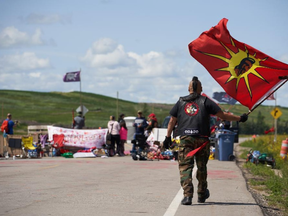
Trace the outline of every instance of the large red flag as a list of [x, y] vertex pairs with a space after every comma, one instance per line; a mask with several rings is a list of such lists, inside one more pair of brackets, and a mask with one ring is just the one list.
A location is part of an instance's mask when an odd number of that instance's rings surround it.
[[191, 55], [206, 68], [211, 75], [222, 87], [225, 91], [227, 93], [243, 105], [248, 107], [250, 110], [263, 100], [277, 88], [288, 80], [280, 80], [278, 76], [284, 76], [288, 75], [288, 65], [276, 60], [269, 56], [246, 44], [235, 40], [230, 34], [226, 26], [228, 19], [223, 18], [219, 23], [208, 31], [203, 32], [198, 38], [190, 43], [188, 47]]

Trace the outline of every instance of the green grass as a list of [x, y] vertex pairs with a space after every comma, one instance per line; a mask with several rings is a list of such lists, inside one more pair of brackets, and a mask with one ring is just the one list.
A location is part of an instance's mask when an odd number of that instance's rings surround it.
[[165, 104], [155, 104], [137, 103], [100, 95], [83, 92], [70, 92], [66, 93], [60, 92], [51, 92], [47, 93], [41, 92], [24, 91], [4, 90], [0, 90], [0, 104], [2, 112], [0, 119], [3, 120], [8, 112], [12, 114], [12, 120], [19, 120], [21, 127], [15, 129], [15, 134], [18, 131], [27, 130], [27, 125], [40, 124], [45, 124], [61, 126], [70, 128], [72, 123], [72, 110], [76, 110], [80, 106], [81, 102], [90, 111], [85, 115], [86, 120], [85, 123], [87, 128], [92, 128], [107, 127], [107, 123], [110, 115], [114, 115], [118, 120], [118, 116], [123, 112], [127, 116], [136, 116], [137, 110], [141, 109], [144, 115], [148, 116], [151, 112], [155, 113], [160, 123], [164, 120], [165, 117], [169, 115], [169, 112], [173, 105]]
[[[91, 93], [75, 91], [76, 92], [40, 92], [28, 91], [6, 90], [0, 90], [0, 101], [1, 111], [0, 120], [3, 120], [8, 112], [12, 113], [13, 120], [19, 120], [22, 126], [14, 131], [17, 133], [27, 129], [27, 125], [40, 124], [46, 124], [70, 128], [72, 123], [72, 110], [76, 110], [81, 103], [90, 110], [86, 115], [86, 128], [92, 128], [107, 127], [107, 123], [111, 114], [118, 118], [120, 113], [125, 113], [126, 116], [136, 116], [137, 110], [141, 109], [146, 117], [153, 111], [156, 115], [160, 124], [169, 113], [174, 104], [144, 103], [138, 103], [105, 96]], [[258, 127], [264, 127], [256, 132], [260, 134], [267, 130], [273, 126], [274, 120], [270, 113], [274, 107], [261, 105], [250, 114], [248, 121], [244, 123], [240, 123], [240, 133], [253, 134]], [[248, 108], [239, 104], [232, 106], [225, 104], [221, 104], [221, 109], [230, 111], [237, 116], [248, 112]], [[278, 132], [282, 131], [286, 132], [286, 125], [288, 125], [288, 108], [284, 107], [278, 107], [283, 114], [278, 120]], [[264, 118], [264, 122], [257, 125], [259, 118], [259, 113], [261, 113], [260, 118]]]
[[[280, 157], [280, 151], [282, 143], [282, 140], [285, 140], [287, 136], [285, 135], [278, 135], [275, 144], [273, 141], [275, 136], [268, 135], [257, 137], [254, 141], [252, 140], [247, 141], [240, 144], [242, 147], [246, 147], [250, 148], [254, 150], [258, 150], [262, 153], [272, 154], [276, 161], [276, 167], [281, 173], [282, 177], [275, 174], [273, 170], [269, 167], [265, 165], [261, 164], [256, 165], [252, 163], [246, 163], [244, 167], [248, 168], [253, 175], [259, 177], [254, 179], [250, 180], [250, 184], [257, 188], [261, 185], [260, 190], [265, 190], [267, 194], [267, 199], [272, 206], [276, 206], [279, 208], [284, 209], [284, 212], [288, 213], [288, 161]], [[248, 150], [242, 153], [241, 157], [246, 157]]]

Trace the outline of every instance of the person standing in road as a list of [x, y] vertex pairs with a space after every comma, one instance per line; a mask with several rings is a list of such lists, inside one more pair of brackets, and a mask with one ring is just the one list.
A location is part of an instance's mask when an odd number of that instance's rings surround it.
[[[117, 151], [119, 150], [120, 144], [120, 137], [119, 133], [120, 129], [120, 125], [119, 125], [118, 121], [115, 121], [115, 116], [110, 116], [110, 122], [109, 120], [107, 127], [108, 125], [108, 132], [109, 130], [112, 136], [111, 139], [111, 144], [109, 152], [110, 157], [115, 155], [115, 142], [117, 147]], [[118, 153], [119, 157], [120, 156], [118, 151], [117, 153]]]
[[4, 145], [3, 152], [5, 157], [8, 158], [9, 158], [8, 151], [9, 142], [7, 134], [8, 135], [13, 135], [14, 133], [13, 129], [16, 125], [17, 127], [18, 122], [16, 119], [15, 124], [13, 120], [12, 121], [12, 116], [9, 112], [7, 115], [7, 118], [2, 122], [7, 121], [8, 121], [8, 131], [3, 132], [4, 141]]
[[148, 125], [145, 129], [148, 135], [150, 134], [153, 129], [153, 128], [157, 128], [158, 126], [158, 121], [155, 114], [154, 113], [150, 113], [152, 114], [149, 114], [148, 119]]
[[8, 120], [8, 132], [6, 131], [7, 134], [12, 135], [14, 134], [13, 128], [17, 126], [18, 122], [16, 119], [15, 124], [13, 120], [12, 121], [12, 116], [9, 112], [7, 115], [7, 119], [5, 120]]
[[140, 110], [138, 110], [136, 119], [135, 119], [133, 127], [134, 125], [135, 129], [135, 135], [144, 135], [145, 128], [147, 127], [147, 121], [145, 117], [143, 116], [142, 115], [142, 111]]
[[117, 151], [120, 157], [121, 156], [125, 156], [125, 152], [124, 154], [125, 148], [125, 144], [127, 140], [127, 138], [128, 130], [126, 126], [126, 122], [125, 121], [121, 121], [120, 124], [120, 132], [119, 130], [120, 138], [120, 146], [118, 150]]
[[147, 121], [145, 117], [143, 115], [142, 117], [142, 112], [143, 111], [139, 110], [138, 109], [137, 116], [134, 122], [133, 127], [135, 127], [135, 131], [134, 136], [132, 142], [133, 143], [132, 148], [132, 152], [135, 152], [136, 150], [135, 144], [137, 136], [140, 137], [138, 136], [142, 137], [146, 135], [144, 135], [145, 129], [147, 126]]
[[85, 125], [85, 120], [83, 116], [82, 118], [82, 113], [81, 111], [77, 113], [79, 114], [74, 118], [73, 127], [75, 129], [82, 129]]
[[118, 123], [120, 124], [123, 120], [125, 123], [124, 116], [125, 118], [125, 114], [124, 113], [120, 114], [120, 115], [118, 119]]
[[198, 203], [204, 203], [205, 201], [210, 195], [207, 182], [207, 165], [210, 153], [210, 144], [209, 140], [210, 132], [210, 115], [215, 115], [224, 120], [244, 122], [248, 119], [248, 115], [246, 114], [239, 116], [234, 115], [223, 112], [218, 105], [207, 97], [201, 95], [202, 89], [201, 82], [194, 76], [188, 87], [189, 95], [182, 97], [181, 96], [170, 112], [171, 118], [169, 122], [166, 136], [163, 145], [167, 150], [172, 145], [171, 134], [176, 122], [178, 123], [178, 132], [180, 136], [180, 141], [178, 155], [178, 163], [180, 175], [180, 183], [183, 190], [184, 197], [181, 202], [182, 205], [191, 205], [194, 191], [192, 180], [192, 173], [194, 165], [194, 156], [197, 164], [197, 170], [196, 177], [198, 181]]

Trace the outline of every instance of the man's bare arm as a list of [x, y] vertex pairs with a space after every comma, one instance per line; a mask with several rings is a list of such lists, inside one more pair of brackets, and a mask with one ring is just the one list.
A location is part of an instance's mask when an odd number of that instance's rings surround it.
[[241, 117], [239, 116], [234, 115], [221, 111], [220, 111], [215, 114], [215, 115], [221, 119], [223, 120], [232, 121], [240, 121]]
[[170, 120], [168, 124], [167, 134], [166, 137], [171, 137], [172, 132], [177, 122], [177, 118], [172, 116], [171, 116]]

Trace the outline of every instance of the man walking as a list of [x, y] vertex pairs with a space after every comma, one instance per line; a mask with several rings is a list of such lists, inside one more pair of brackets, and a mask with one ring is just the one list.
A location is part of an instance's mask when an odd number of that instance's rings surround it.
[[180, 176], [180, 183], [184, 192], [184, 197], [180, 204], [185, 205], [191, 205], [194, 191], [192, 180], [192, 173], [194, 165], [194, 153], [198, 170], [197, 171], [196, 177], [198, 181], [198, 203], [204, 203], [206, 199], [210, 196], [209, 190], [207, 188], [207, 165], [210, 153], [210, 144], [209, 140], [210, 132], [210, 115], [215, 115], [223, 120], [244, 122], [248, 119], [248, 115], [244, 114], [240, 116], [231, 115], [223, 112], [219, 106], [207, 97], [201, 95], [202, 89], [201, 82], [194, 76], [188, 87], [189, 95], [184, 97], [180, 97], [178, 101], [170, 111], [171, 118], [168, 125], [167, 134], [163, 143], [165, 148], [169, 148], [172, 145], [171, 136], [172, 131], [177, 121], [178, 127], [177, 127], [180, 137], [180, 141], [178, 155], [178, 160]]

